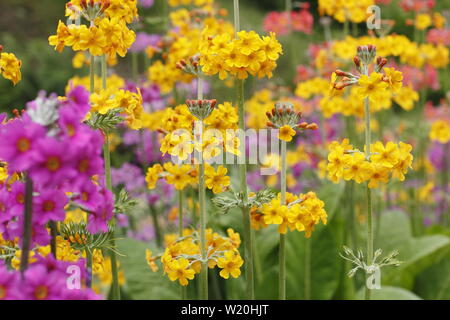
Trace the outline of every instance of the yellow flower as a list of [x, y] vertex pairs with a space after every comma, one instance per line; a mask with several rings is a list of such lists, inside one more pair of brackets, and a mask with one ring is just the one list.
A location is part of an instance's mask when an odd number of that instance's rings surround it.
[[409, 110], [413, 109], [414, 105], [414, 103], [418, 101], [419, 100], [419, 96], [418, 92], [414, 90], [411, 86], [407, 86], [400, 88], [398, 92], [395, 95], [394, 100], [399, 106], [405, 110], [409, 111]]
[[370, 76], [364, 75], [361, 76], [358, 81], [359, 86], [358, 89], [358, 94], [361, 99], [368, 97], [372, 102], [376, 103], [379, 101], [380, 95], [388, 86], [388, 84], [382, 80], [383, 76], [377, 72], [373, 72]]
[[343, 173], [343, 178], [348, 181], [352, 179], [359, 183], [366, 181], [369, 177], [371, 173], [371, 168], [370, 164], [365, 159], [365, 155], [359, 152], [355, 152], [351, 157], [351, 158], [347, 164], [347, 166]]
[[205, 171], [205, 183], [207, 187], [207, 188], [212, 190], [214, 194], [220, 193], [224, 191], [230, 184], [230, 177], [226, 176], [227, 172], [227, 168], [223, 166], [219, 166], [216, 172], [213, 166], [208, 165]]
[[163, 166], [167, 173], [168, 173], [165, 177], [167, 183], [174, 185], [176, 190], [181, 190], [185, 188], [191, 181], [191, 177], [189, 174], [192, 169], [190, 165], [185, 164], [180, 166], [167, 162]]
[[399, 155], [397, 164], [392, 168], [392, 177], [397, 178], [401, 181], [404, 181], [408, 168], [412, 168], [413, 157], [411, 153], [412, 147], [411, 145], [400, 142], [399, 145]]
[[96, 56], [100, 56], [104, 54], [105, 48], [107, 44], [107, 40], [103, 31], [99, 28], [95, 26], [92, 26], [88, 29], [84, 29], [80, 31], [80, 42], [79, 42], [81, 50], [89, 50], [90, 54]]
[[154, 189], [161, 173], [164, 171], [161, 165], [160, 164], [156, 164], [149, 168], [148, 169], [146, 175], [145, 180], [147, 183], [148, 190], [149, 189]]
[[430, 15], [425, 13], [420, 13], [422, 14], [417, 14], [415, 20], [415, 25], [416, 29], [420, 30], [424, 30], [428, 28], [432, 24], [432, 20]]
[[281, 205], [281, 203], [279, 199], [273, 199], [270, 203], [266, 203], [262, 205], [261, 212], [263, 215], [264, 223], [267, 224], [275, 224], [279, 225], [282, 224], [287, 213], [287, 207], [283, 205]]
[[188, 280], [190, 280], [194, 279], [195, 273], [195, 272], [189, 264], [188, 260], [184, 258], [180, 258], [180, 259], [169, 262], [168, 265], [167, 273], [170, 280], [173, 281], [179, 280], [180, 285], [185, 286], [188, 284]]
[[157, 272], [159, 268], [158, 267], [155, 262], [155, 261], [157, 258], [152, 256], [152, 251], [148, 249], [146, 249], [146, 260], [149, 266], [153, 272]]
[[217, 264], [219, 268], [223, 268], [220, 272], [220, 276], [226, 279], [228, 279], [230, 275], [234, 278], [238, 278], [239, 277], [241, 273], [240, 268], [243, 264], [244, 262], [240, 255], [235, 253], [234, 251], [229, 251], [225, 252], [224, 257], [218, 258]]
[[379, 141], [371, 145], [371, 154], [370, 158], [373, 163], [382, 165], [388, 168], [391, 168], [398, 162], [399, 154], [398, 146], [392, 142], [388, 142], [384, 147], [382, 143]]
[[444, 120], [437, 120], [432, 124], [431, 129], [429, 133], [429, 138], [434, 141], [437, 141], [443, 144], [446, 144], [449, 140], [450, 142], [450, 125]]
[[279, 129], [279, 133], [278, 135], [279, 139], [288, 142], [292, 141], [292, 137], [295, 136], [296, 132], [291, 126], [287, 125], [285, 125]]
[[385, 75], [384, 80], [388, 83], [390, 88], [395, 92], [399, 91], [403, 84], [403, 76], [402, 72], [398, 71], [393, 68], [384, 68], [384, 71]]
[[368, 186], [370, 188], [377, 188], [379, 184], [380, 183], [384, 183], [384, 184], [389, 182], [389, 168], [386, 167], [382, 165], [378, 164], [371, 163], [372, 168], [371, 172], [370, 179]]
[[0, 73], [4, 78], [12, 81], [15, 86], [19, 81], [20, 81], [22, 76], [21, 74], [21, 70], [20, 70], [22, 62], [12, 53], [8, 53], [2, 52], [4, 53], [0, 53]]

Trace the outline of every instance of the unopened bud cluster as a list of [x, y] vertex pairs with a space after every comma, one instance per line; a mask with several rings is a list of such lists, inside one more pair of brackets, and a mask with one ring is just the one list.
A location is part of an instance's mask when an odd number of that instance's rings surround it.
[[90, 0], [80, 0], [80, 7], [75, 7], [72, 2], [67, 3], [67, 8], [71, 10], [72, 12], [81, 14], [83, 16], [89, 21], [93, 21], [99, 17], [101, 17], [104, 13], [111, 5], [110, 0], [102, 0], [98, 1]]
[[190, 110], [191, 114], [198, 118], [199, 120], [203, 120], [207, 118], [212, 112], [214, 109], [217, 102], [216, 98], [211, 100], [204, 99], [202, 100], [186, 100], [186, 104]]
[[274, 128], [280, 128], [284, 126], [289, 126], [293, 128], [307, 129], [312, 130], [316, 130], [318, 127], [316, 123], [312, 123], [308, 124], [307, 122], [300, 122], [302, 116], [302, 112], [296, 112], [293, 107], [292, 103], [286, 102], [277, 102], [271, 112], [267, 112], [266, 115], [269, 120], [267, 123], [268, 126]]
[[201, 73], [201, 68], [199, 64], [199, 59], [198, 55], [190, 58], [188, 62], [187, 63], [184, 59], [178, 62], [176, 66], [179, 69], [187, 73], [192, 74], [198, 77]]

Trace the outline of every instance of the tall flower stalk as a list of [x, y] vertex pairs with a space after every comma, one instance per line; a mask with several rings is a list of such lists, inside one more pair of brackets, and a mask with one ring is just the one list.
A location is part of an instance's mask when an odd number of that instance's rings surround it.
[[[178, 205], [179, 226], [178, 231], [180, 239], [182, 236], [183, 238], [183, 190], [179, 190], [178, 193], [179, 200], [178, 203], [179, 207]], [[181, 286], [181, 298], [182, 300], [186, 300], [187, 298], [187, 287], [185, 286]]]
[[[252, 300], [255, 298], [254, 293], [254, 279], [253, 256], [253, 248], [251, 232], [250, 211], [248, 207], [247, 177], [246, 158], [245, 122], [244, 93], [244, 79], [236, 79], [236, 87], [238, 111], [238, 124], [240, 135], [240, 146], [241, 156], [245, 160], [238, 164], [239, 174], [239, 179], [242, 196], [244, 200], [243, 206], [242, 208], [244, 232], [243, 232], [245, 248], [245, 264], [246, 286], [246, 293], [247, 299]], [[240, 31], [239, 0], [234, 0], [234, 25], [236, 33]]]
[[25, 188], [25, 192], [24, 219], [23, 223], [22, 250], [20, 264], [20, 270], [22, 274], [25, 272], [28, 266], [29, 260], [30, 251], [32, 235], [32, 222], [33, 200], [33, 182], [31, 178], [26, 174]]
[[[202, 147], [200, 153], [199, 176], [199, 196], [200, 218], [200, 233], [201, 253], [202, 263], [200, 277], [200, 299], [204, 300], [208, 300], [208, 271], [207, 254], [206, 231], [206, 200], [205, 177], [205, 166], [204, 161], [203, 148]], [[203, 79], [198, 75], [197, 82], [197, 100], [203, 100]], [[201, 129], [201, 139], [203, 139], [203, 130], [204, 128], [203, 119], [200, 119]]]
[[[286, 234], [280, 233], [279, 258], [279, 300], [286, 300]], [[281, 140], [281, 205], [286, 207], [286, 170], [287, 172], [286, 163], [286, 141]]]

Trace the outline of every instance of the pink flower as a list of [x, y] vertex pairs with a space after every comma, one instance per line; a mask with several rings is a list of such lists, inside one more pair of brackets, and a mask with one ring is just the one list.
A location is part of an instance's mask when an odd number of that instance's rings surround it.
[[95, 210], [88, 215], [88, 224], [87, 228], [89, 232], [93, 233], [104, 232], [108, 232], [108, 223], [113, 216], [114, 205], [113, 196], [112, 192], [106, 189], [103, 189], [102, 192], [103, 197], [103, 201], [98, 202]]
[[450, 46], [450, 29], [432, 29], [428, 31], [427, 36], [427, 42], [435, 44], [441, 44], [446, 46]]
[[33, 202], [33, 209], [35, 217], [37, 218], [42, 225], [46, 223], [51, 220], [56, 221], [63, 221], [65, 217], [65, 212], [64, 208], [68, 202], [68, 199], [64, 192], [57, 190], [42, 190], [38, 196], [34, 197]]
[[307, 10], [310, 5], [305, 5], [303, 9], [298, 12], [297, 11], [287, 12], [270, 12], [265, 18], [263, 24], [264, 30], [267, 32], [273, 32], [279, 35], [284, 35], [288, 34], [292, 31], [297, 31], [302, 32], [307, 34], [311, 34], [314, 21], [312, 14]]
[[86, 181], [85, 183], [79, 186], [77, 191], [78, 195], [72, 199], [73, 201], [84, 208], [90, 211], [95, 209], [98, 204], [104, 200], [103, 194], [100, 191], [101, 188], [89, 181]]
[[7, 162], [11, 171], [25, 171], [31, 167], [36, 158], [37, 141], [45, 135], [45, 131], [44, 127], [32, 122], [28, 117], [24, 117], [21, 119], [16, 119], [9, 122], [0, 128], [0, 139], [1, 143], [0, 152], [0, 159], [1, 159]]
[[71, 178], [76, 175], [72, 160], [73, 156], [71, 150], [67, 145], [52, 138], [45, 138], [38, 141], [39, 152], [37, 154], [34, 166], [30, 170], [30, 175], [35, 182], [40, 184], [43, 186], [57, 186], [66, 180]]
[[15, 272], [8, 271], [4, 265], [0, 265], [0, 300], [17, 300], [24, 299], [19, 289], [20, 277], [19, 273]]

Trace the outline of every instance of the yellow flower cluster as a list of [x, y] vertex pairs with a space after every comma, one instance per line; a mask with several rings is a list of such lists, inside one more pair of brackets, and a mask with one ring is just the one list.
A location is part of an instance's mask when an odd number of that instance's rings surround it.
[[21, 79], [21, 66], [22, 62], [12, 53], [1, 52], [2, 48], [0, 45], [0, 73], [4, 78], [12, 81], [15, 86]]
[[118, 90], [106, 89], [99, 92], [91, 94], [90, 98], [91, 102], [91, 112], [97, 112], [101, 114], [105, 114], [114, 109], [120, 109], [119, 112], [125, 116], [125, 122], [130, 129], [137, 130], [142, 128], [142, 122], [143, 106], [142, 96], [140, 90], [136, 93], [124, 90]]
[[203, 151], [203, 155], [205, 159], [209, 159], [220, 154], [223, 148], [227, 152], [238, 154], [239, 140], [237, 136], [232, 132], [227, 132], [227, 129], [236, 129], [238, 121], [237, 110], [230, 102], [224, 102], [223, 104], [219, 104], [204, 121], [204, 128], [202, 140], [198, 141], [193, 135], [193, 124], [198, 119], [191, 114], [187, 105], [183, 104], [173, 108], [167, 108], [164, 113], [160, 118], [160, 129], [167, 133], [162, 141], [160, 150], [163, 154], [168, 153], [173, 156], [178, 156], [181, 160], [185, 160], [193, 153], [194, 149], [200, 152]]
[[360, 23], [366, 21], [367, 17], [367, 8], [375, 4], [375, 0], [318, 0], [318, 10], [321, 15], [327, 15], [331, 16], [337, 20], [342, 23], [346, 21], [350, 21], [356, 23]]
[[318, 198], [314, 192], [309, 192], [298, 196], [290, 193], [286, 193], [286, 205], [281, 205], [281, 195], [265, 204], [260, 208], [251, 211], [252, 226], [256, 229], [264, 228], [271, 224], [278, 225], [278, 232], [282, 234], [286, 234], [289, 227], [290, 232], [295, 230], [305, 232], [305, 237], [310, 238], [315, 225], [320, 222], [327, 224], [327, 214], [324, 208], [324, 202]]
[[168, 2], [171, 7], [184, 6], [188, 6], [193, 5], [199, 7], [201, 7], [207, 5], [212, 5], [214, 1], [212, 0], [168, 0]]
[[418, 68], [422, 68], [426, 63], [436, 68], [445, 68], [449, 63], [449, 48], [443, 45], [435, 45], [427, 43], [419, 44], [410, 40], [409, 38], [403, 35], [387, 35], [389, 36], [379, 38], [366, 36], [355, 38], [349, 36], [342, 40], [333, 42], [332, 48], [332, 52], [337, 58], [349, 61], [353, 59], [358, 46], [373, 44], [377, 49], [377, 54], [383, 57], [387, 57], [391, 56], [399, 58], [400, 62]]
[[353, 180], [359, 183], [367, 181], [369, 188], [377, 188], [380, 184], [385, 184], [389, 182], [390, 176], [403, 182], [408, 169], [412, 167], [413, 156], [411, 155], [412, 146], [401, 142], [397, 144], [389, 142], [384, 146], [382, 142], [378, 141], [371, 145], [370, 156], [368, 160], [362, 152], [350, 145], [348, 139], [344, 139], [341, 143], [334, 141], [329, 146], [327, 169], [329, 179], [337, 183], [340, 179], [349, 180]]
[[[75, 76], [69, 80], [67, 85], [65, 89], [66, 94], [73, 88], [79, 86], [83, 86], [88, 92], [90, 89], [90, 76], [82, 77]], [[107, 88], [112, 91], [116, 91], [119, 90], [125, 86], [125, 80], [116, 74], [112, 74], [111, 76], [107, 77], [106, 84], [107, 82]], [[103, 90], [102, 86], [102, 82], [101, 78], [96, 75], [95, 74], [94, 79], [95, 85], [94, 92], [99, 93]]]
[[79, 25], [72, 24], [67, 26], [60, 20], [57, 29], [57, 34], [49, 37], [49, 44], [55, 47], [58, 52], [62, 52], [65, 46], [70, 47], [75, 51], [84, 51], [88, 50], [91, 55], [96, 56], [107, 55], [111, 58], [115, 58], [117, 54], [123, 58], [126, 54], [128, 49], [135, 41], [136, 35], [133, 30], [128, 29], [125, 21], [118, 18], [104, 18], [97, 21], [96, 24], [89, 27], [83, 24]]
[[170, 31], [168, 35], [168, 46], [163, 52], [163, 60], [156, 60], [149, 68], [149, 80], [159, 86], [162, 93], [167, 93], [172, 90], [176, 82], [183, 82], [188, 83], [192, 81], [193, 75], [184, 72], [176, 67], [177, 63], [183, 60], [187, 61], [199, 53], [200, 43], [202, 36], [211, 36], [215, 34], [229, 33], [233, 34], [233, 28], [230, 23], [211, 16], [204, 18], [201, 22], [195, 21], [195, 16], [185, 9], [181, 9], [171, 13], [170, 18], [173, 25], [178, 27], [178, 32]]
[[[149, 189], [154, 189], [158, 180], [163, 177], [166, 182], [174, 186], [178, 190], [182, 190], [189, 185], [194, 185], [198, 183], [198, 170], [195, 166], [186, 164], [182, 165], [176, 165], [170, 162], [166, 162], [162, 167], [160, 164], [156, 164], [149, 168], [148, 169], [146, 175], [146, 181]], [[230, 177], [227, 176], [227, 168], [220, 166], [216, 169], [212, 166], [206, 163], [205, 176], [205, 183], [207, 188], [212, 190], [214, 194], [224, 192], [230, 184]]]
[[233, 39], [231, 33], [221, 33], [212, 38], [208, 29], [203, 32], [203, 38], [200, 47], [200, 64], [204, 73], [208, 75], [213, 75], [218, 74], [221, 80], [226, 79], [229, 73], [239, 79], [246, 79], [248, 75], [272, 78], [272, 72], [276, 66], [276, 61], [282, 53], [282, 47], [276, 38], [275, 33], [270, 33], [270, 35], [261, 37], [254, 31], [240, 31], [237, 35], [237, 39]]
[[[169, 244], [161, 258], [164, 272], [171, 281], [179, 281], [180, 285], [184, 286], [188, 285], [189, 280], [193, 280], [196, 274], [200, 273], [201, 269], [200, 252], [200, 244], [193, 230], [184, 229], [183, 237], [177, 239]], [[208, 249], [208, 267], [211, 269], [217, 267], [221, 269], [220, 276], [227, 279], [231, 276], [235, 278], [239, 277], [241, 273], [240, 269], [244, 262], [239, 253], [238, 249], [241, 242], [239, 234], [234, 232], [230, 227], [227, 231], [227, 237], [222, 236], [212, 231], [212, 229], [206, 229], [206, 245]], [[150, 251], [146, 251], [146, 255], [147, 261], [152, 270], [157, 272], [158, 268], [155, 262], [156, 258], [152, 256]]]
[[442, 120], [436, 120], [432, 125], [429, 134], [429, 138], [434, 141], [438, 141], [440, 143], [445, 144], [450, 141], [450, 124], [448, 121]]

